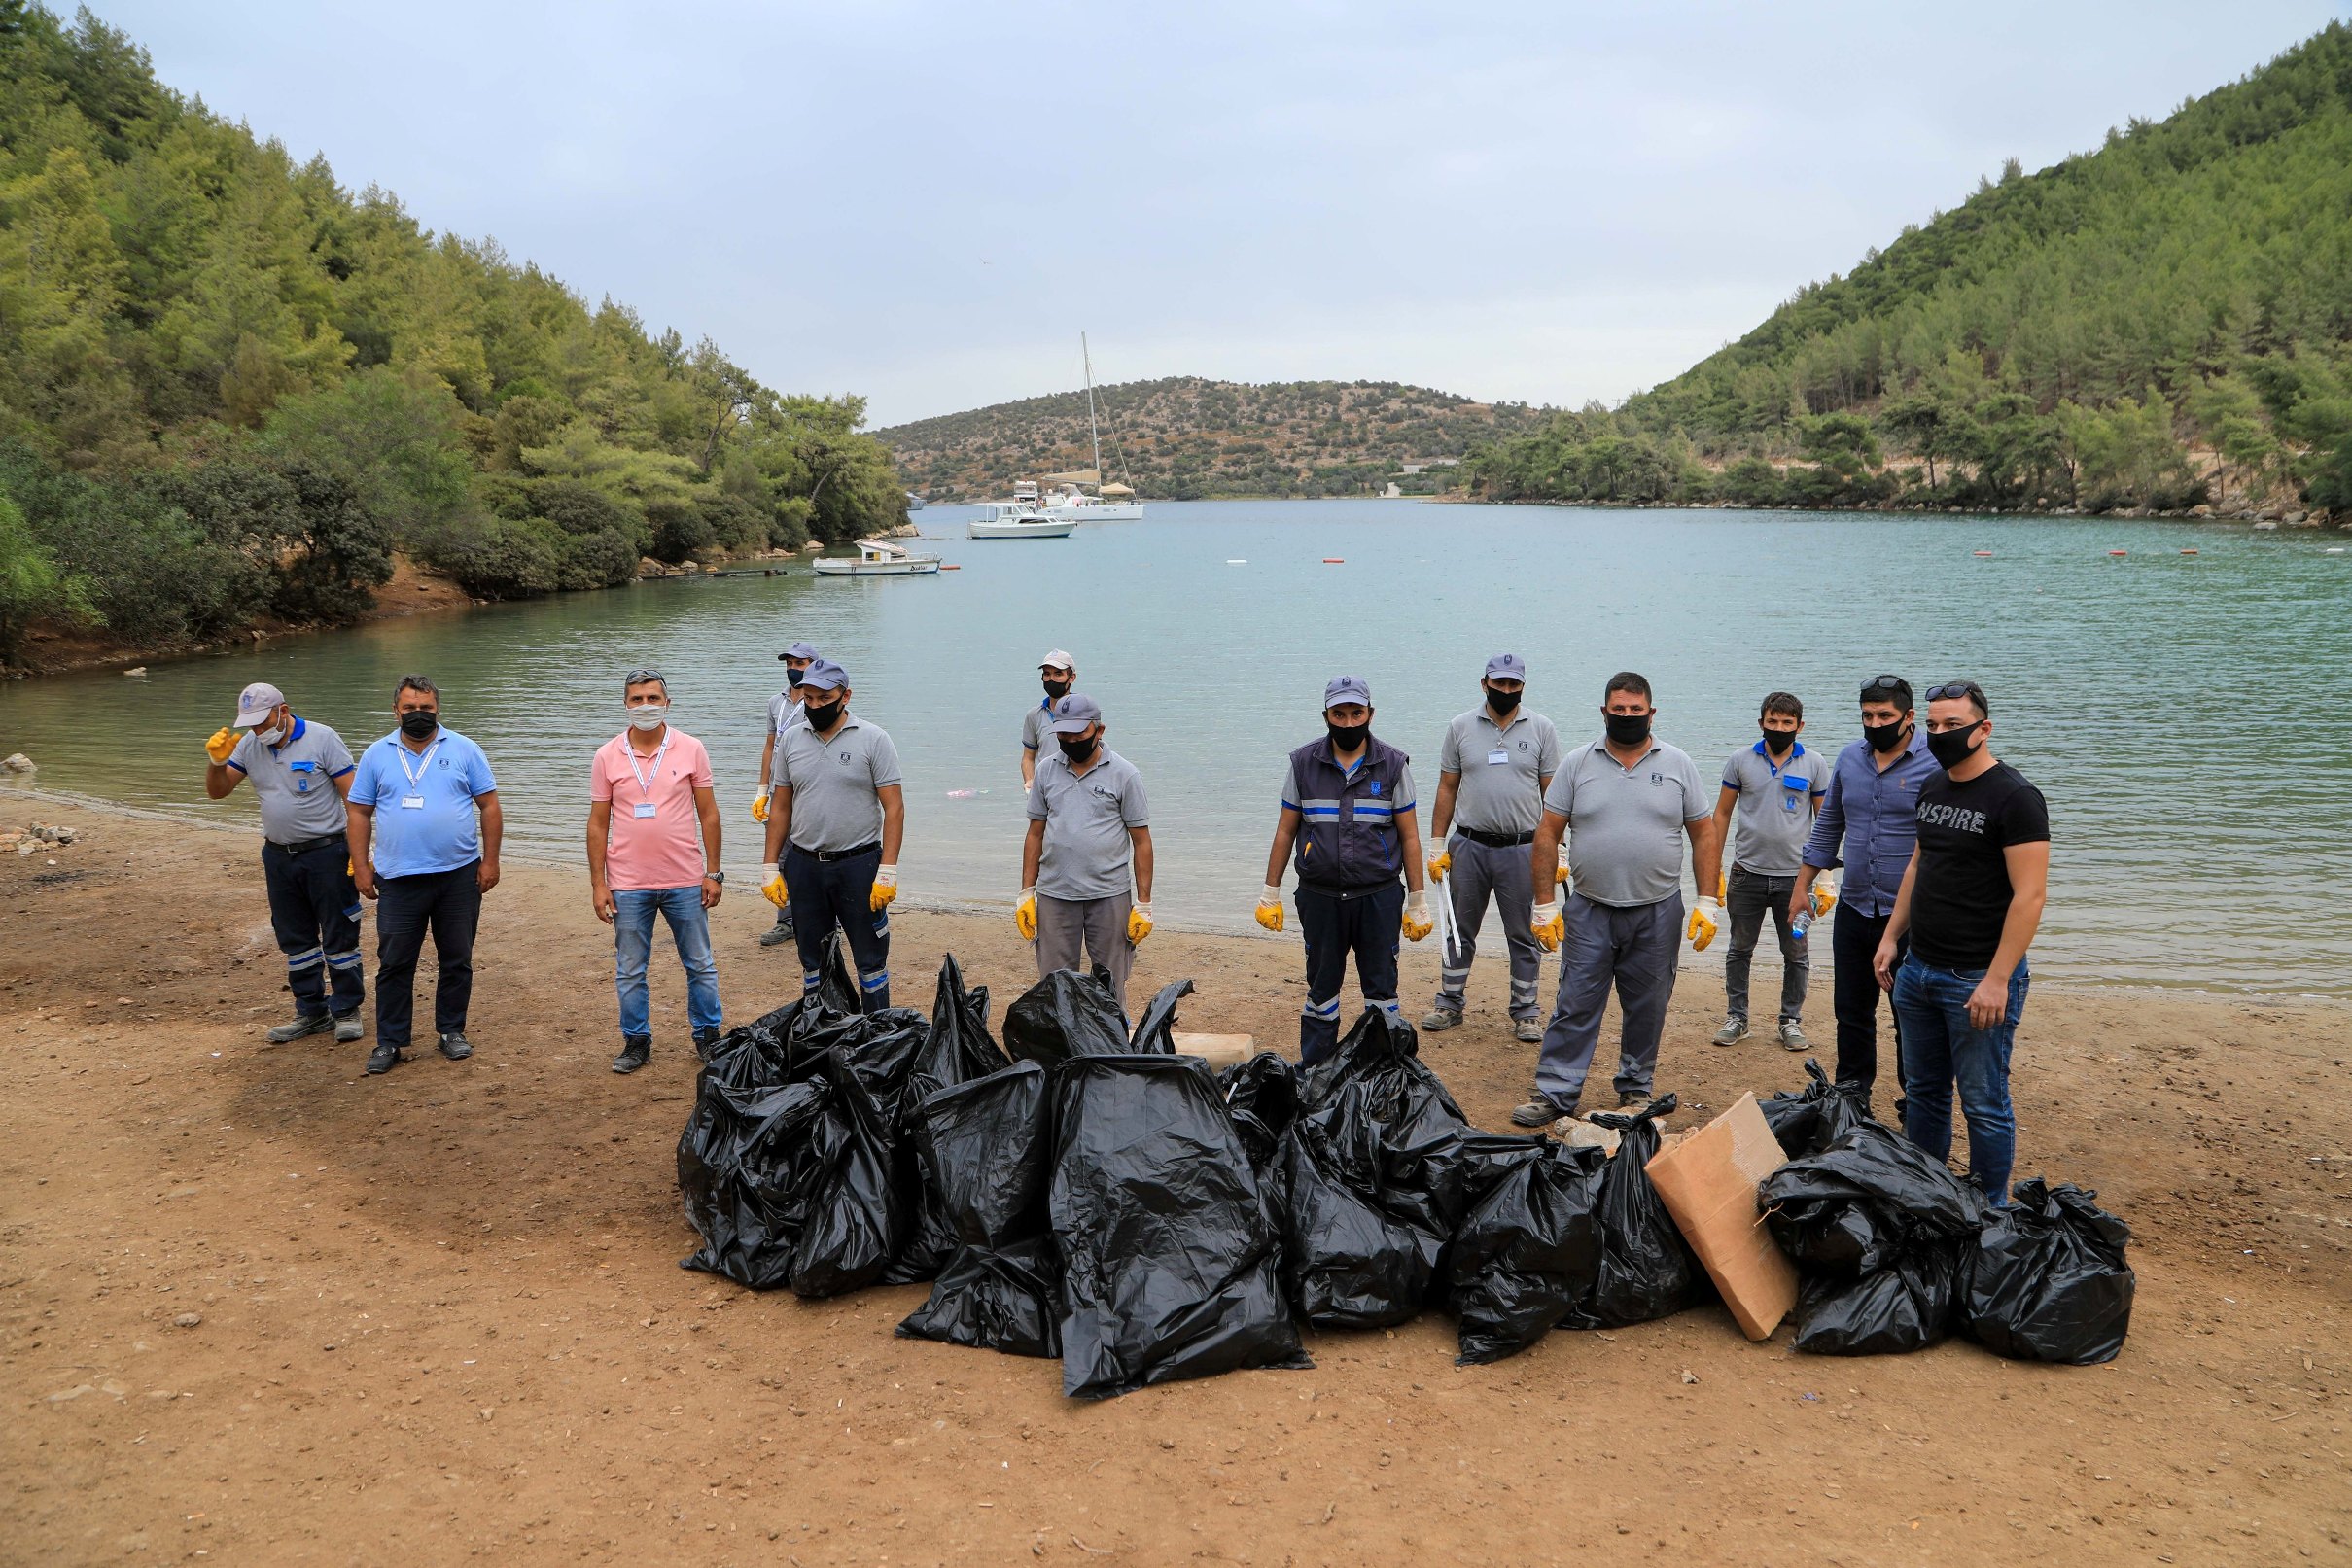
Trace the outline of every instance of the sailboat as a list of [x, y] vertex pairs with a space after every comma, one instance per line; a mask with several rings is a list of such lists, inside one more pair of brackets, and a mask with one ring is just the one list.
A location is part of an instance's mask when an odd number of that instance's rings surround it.
[[1140, 520], [1144, 516], [1144, 505], [1125, 483], [1103, 483], [1100, 430], [1091, 373], [1091, 356], [1085, 332], [1080, 333], [1094, 462], [1090, 469], [1045, 475], [1041, 480], [1016, 482], [1013, 505], [1035, 508], [1050, 520], [1075, 522]]

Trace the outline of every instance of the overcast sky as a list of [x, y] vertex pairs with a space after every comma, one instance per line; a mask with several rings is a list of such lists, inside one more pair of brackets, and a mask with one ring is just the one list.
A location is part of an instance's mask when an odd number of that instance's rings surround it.
[[759, 379], [782, 390], [864, 393], [879, 425], [1077, 386], [1081, 328], [1103, 383], [1185, 372], [1238, 380], [1392, 378], [1480, 397], [1567, 404], [1622, 399], [1738, 336], [1790, 293], [1959, 199], [2010, 156], [2036, 169], [2236, 77], [2348, 11], [2342, 0], [1754, 4], [997, 4], [961, 0], [676, 7], [589, 3], [93, 0], [93, 10], [146, 45], [163, 81], [305, 156], [322, 150], [347, 187], [388, 187], [427, 227], [493, 237], [594, 299], [608, 294], [692, 339], [708, 332]]

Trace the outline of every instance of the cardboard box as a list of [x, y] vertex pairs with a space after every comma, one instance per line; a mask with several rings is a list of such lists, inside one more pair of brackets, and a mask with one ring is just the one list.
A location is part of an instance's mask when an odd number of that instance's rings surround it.
[[1247, 1060], [1257, 1051], [1253, 1035], [1173, 1031], [1171, 1037], [1176, 1054], [1203, 1058], [1212, 1070], [1218, 1071]]
[[1757, 1206], [1757, 1190], [1762, 1180], [1786, 1161], [1751, 1092], [1706, 1126], [1676, 1140], [1649, 1161], [1646, 1169], [1665, 1203], [1746, 1335], [1757, 1342], [1768, 1338], [1795, 1305], [1798, 1285], [1797, 1270], [1773, 1239]]

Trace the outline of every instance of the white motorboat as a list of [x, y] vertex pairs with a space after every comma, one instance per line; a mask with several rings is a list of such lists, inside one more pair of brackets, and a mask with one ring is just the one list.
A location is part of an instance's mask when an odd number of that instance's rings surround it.
[[[1145, 508], [1129, 487], [1117, 483], [1100, 484], [1098, 469], [1048, 475], [1041, 481], [1019, 481], [1015, 487], [1014, 505], [1031, 505], [1049, 519], [1073, 522], [1141, 520]], [[1094, 494], [1082, 487], [1094, 485]]]
[[813, 573], [823, 576], [893, 576], [934, 574], [940, 571], [941, 562], [938, 556], [914, 554], [895, 540], [866, 537], [858, 541], [860, 553], [856, 558], [818, 558], [811, 563]]
[[967, 536], [973, 540], [1058, 539], [1070, 537], [1075, 526], [1073, 521], [1055, 518], [1032, 503], [1017, 500], [990, 504], [990, 516], [973, 520], [967, 526]]

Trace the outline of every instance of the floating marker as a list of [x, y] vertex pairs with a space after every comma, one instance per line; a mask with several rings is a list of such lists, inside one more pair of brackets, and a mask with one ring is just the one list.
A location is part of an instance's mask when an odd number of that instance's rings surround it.
[[1345, 564], [1344, 558], [1332, 557], [1322, 558], [1322, 564]]
[[2179, 553], [2184, 556], [2196, 556], [2201, 552], [2195, 548], [2184, 548]]
[[1972, 552], [1975, 557], [1980, 558], [1989, 558], [1993, 555], [1993, 551], [1981, 549]]
[[2106, 553], [2111, 557], [2116, 558], [2125, 557], [2128, 551], [2122, 549], [2112, 549]]
[[1225, 563], [1230, 566], [1240, 566], [1248, 564], [1246, 559], [1236, 558], [1228, 558]]
[[941, 571], [957, 571], [961, 570], [960, 565], [952, 564], [942, 564]]

